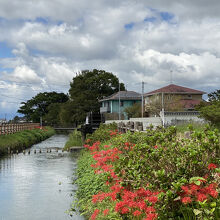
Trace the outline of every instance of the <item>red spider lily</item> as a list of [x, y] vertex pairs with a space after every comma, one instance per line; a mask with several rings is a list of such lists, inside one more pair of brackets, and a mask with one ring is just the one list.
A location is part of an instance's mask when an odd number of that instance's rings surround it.
[[155, 213], [152, 213], [148, 214], [146, 218], [143, 220], [155, 220], [157, 218], [157, 214]]
[[137, 210], [133, 212], [133, 216], [139, 216], [143, 213], [138, 210]]
[[117, 130], [113, 131], [110, 131], [109, 135], [110, 133], [110, 136], [115, 136], [119, 133], [118, 132]]
[[91, 139], [88, 139], [84, 142], [87, 143], [91, 142]]
[[92, 152], [96, 150], [96, 151], [100, 149], [99, 148], [100, 142], [98, 141], [94, 143], [93, 144], [92, 146], [88, 145], [85, 145], [83, 146]]
[[[159, 192], [152, 192], [143, 188], [134, 191], [126, 189], [120, 185], [121, 179], [115, 174], [113, 164], [115, 161], [119, 159], [119, 155], [124, 153], [117, 148], [110, 149], [108, 145], [103, 146], [108, 149], [99, 151], [99, 147], [100, 143], [96, 142], [91, 146], [86, 146], [91, 152], [96, 163], [91, 165], [92, 167], [96, 169], [95, 172], [97, 174], [104, 172], [109, 173], [108, 180], [105, 185], [109, 185], [109, 192], [101, 192], [97, 195], [93, 195], [92, 200], [93, 203], [101, 202], [106, 199], [113, 201], [117, 201], [115, 205], [115, 211], [122, 215], [130, 213], [134, 216], [144, 215], [148, 219], [156, 219], [157, 215], [154, 206], [158, 201], [157, 194], [158, 196]], [[135, 145], [131, 143], [127, 142], [124, 144], [126, 150], [132, 150]], [[93, 217], [97, 215], [98, 211], [93, 213]], [[122, 170], [122, 174], [126, 172]]]
[[205, 194], [199, 193], [197, 195], [197, 201], [203, 202], [203, 201], [207, 199], [207, 196]]
[[95, 220], [100, 211], [97, 209], [96, 208], [92, 215], [90, 219], [93, 220]]
[[125, 145], [124, 149], [127, 150], [133, 150], [134, 146], [136, 145], [129, 142], [125, 142], [124, 145]]
[[192, 202], [191, 198], [189, 197], [184, 197], [181, 199], [182, 203], [187, 204]]
[[109, 209], [105, 209], [103, 212], [103, 214], [104, 216], [108, 215], [109, 211]]
[[208, 169], [211, 170], [217, 168], [217, 165], [212, 163], [211, 162], [208, 166]]
[[187, 204], [193, 201], [198, 201], [202, 202], [205, 200], [209, 200], [210, 198], [210, 196], [214, 198], [216, 198], [218, 197], [218, 193], [216, 189], [217, 188], [217, 184], [216, 183], [212, 183], [208, 185], [204, 186], [206, 183], [207, 185], [206, 181], [201, 181], [202, 184], [200, 185], [199, 186], [193, 183], [186, 186], [181, 186], [181, 188], [183, 191], [183, 193], [181, 195], [182, 198], [181, 199], [182, 203]]

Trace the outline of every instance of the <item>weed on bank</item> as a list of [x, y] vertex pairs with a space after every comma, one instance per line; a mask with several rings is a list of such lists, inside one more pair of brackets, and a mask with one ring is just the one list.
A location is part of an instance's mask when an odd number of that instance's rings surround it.
[[7, 135], [1, 135], [0, 138], [0, 156], [6, 155], [8, 152], [8, 151], [10, 147], [10, 151], [16, 152], [17, 151], [22, 151], [22, 150], [30, 147], [34, 144], [44, 140], [49, 137], [53, 135], [55, 133], [54, 129], [53, 129], [49, 127], [45, 127], [42, 129], [38, 128], [30, 130], [26, 130]]

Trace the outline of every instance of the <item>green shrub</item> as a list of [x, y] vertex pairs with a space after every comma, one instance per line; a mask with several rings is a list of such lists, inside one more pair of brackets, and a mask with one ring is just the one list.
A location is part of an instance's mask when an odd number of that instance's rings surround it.
[[[103, 126], [94, 133], [90, 135], [86, 146], [91, 152], [84, 152], [79, 160], [78, 175], [77, 183], [79, 187], [77, 195], [81, 211], [86, 213], [90, 217], [96, 215], [97, 219], [143, 219], [145, 214], [139, 209], [129, 207], [129, 212], [123, 213], [117, 212], [117, 204], [121, 204], [124, 196], [124, 190], [135, 196], [140, 189], [149, 190], [157, 194], [158, 199], [157, 203], [153, 205], [157, 212], [158, 219], [186, 219], [190, 220], [195, 219], [219, 219], [220, 215], [220, 200], [218, 195], [220, 182], [219, 170], [220, 160], [220, 134], [218, 130], [206, 126], [203, 131], [190, 129], [190, 138], [180, 138], [175, 127], [171, 127], [167, 129], [149, 130], [145, 133], [128, 133], [120, 135], [115, 132], [110, 125]], [[116, 182], [120, 183], [120, 190], [116, 194], [116, 201], [108, 197], [109, 193], [113, 193], [111, 186]], [[92, 201], [95, 195], [105, 197], [97, 202]], [[109, 212], [108, 216], [103, 216], [103, 212], [107, 207]], [[113, 170], [113, 174], [105, 167], [111, 165]], [[108, 179], [109, 187], [104, 184]], [[151, 203], [145, 201], [146, 205], [151, 206]], [[114, 151], [114, 157], [110, 154], [108, 153]], [[93, 166], [93, 170], [90, 164], [97, 164]], [[117, 181], [111, 176], [116, 176]]]
[[31, 147], [31, 145], [32, 145], [45, 139], [51, 136], [55, 133], [54, 129], [53, 129], [49, 127], [45, 127], [45, 128], [41, 130], [41, 129], [26, 130], [12, 134], [8, 135], [1, 135], [0, 138], [0, 156], [6, 155], [8, 152], [8, 148], [10, 148], [10, 150], [14, 152], [19, 151], [19, 152], [23, 150], [24, 149]]
[[81, 132], [76, 130], [76, 128], [69, 136], [69, 138], [65, 145], [64, 150], [65, 148], [65, 150], [70, 148], [71, 147], [77, 146], [81, 146], [83, 145]]

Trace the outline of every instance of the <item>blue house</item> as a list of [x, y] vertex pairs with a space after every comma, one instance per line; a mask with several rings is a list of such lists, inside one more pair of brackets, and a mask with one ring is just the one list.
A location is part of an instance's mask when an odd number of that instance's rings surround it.
[[[102, 103], [101, 104], [100, 113], [110, 113], [115, 116], [114, 120], [119, 118], [119, 112], [120, 110], [121, 119], [129, 119], [124, 111], [124, 109], [131, 106], [136, 103], [141, 103], [141, 94], [138, 93], [133, 91], [121, 91], [116, 93], [115, 93], [110, 96], [106, 97], [101, 100], [98, 101]], [[119, 101], [120, 103], [120, 109], [119, 106]]]

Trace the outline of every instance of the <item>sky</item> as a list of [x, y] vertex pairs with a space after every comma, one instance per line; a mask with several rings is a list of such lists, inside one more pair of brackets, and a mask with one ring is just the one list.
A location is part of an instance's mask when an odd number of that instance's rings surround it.
[[141, 81], [145, 82], [144, 92], [148, 92], [172, 83], [183, 86], [211, 93], [220, 87], [220, 0], [120, 0], [22, 0], [0, 0], [0, 118], [13, 118], [17, 113], [21, 102], [25, 102], [41, 92], [50, 92], [54, 91], [68, 93], [73, 77], [82, 70], [100, 69], [113, 73], [123, 82], [128, 90], [141, 92]]

